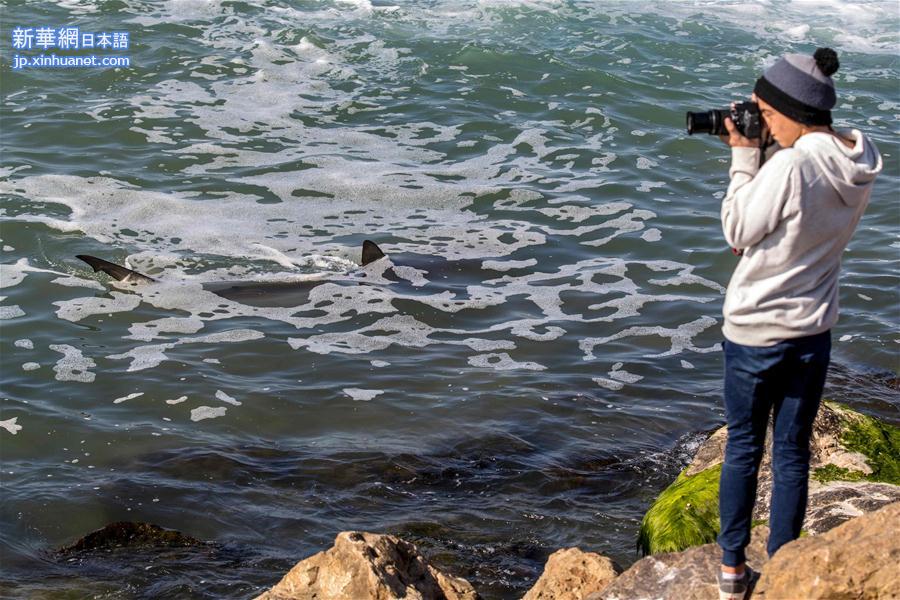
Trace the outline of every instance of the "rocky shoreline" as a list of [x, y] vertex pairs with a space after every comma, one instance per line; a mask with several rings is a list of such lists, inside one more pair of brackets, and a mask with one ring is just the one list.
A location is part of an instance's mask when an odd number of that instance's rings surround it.
[[[748, 563], [762, 574], [753, 592], [753, 598], [900, 598], [900, 577], [896, 576], [900, 553], [900, 541], [896, 524], [900, 522], [900, 429], [833, 402], [824, 402], [817, 417], [811, 442], [811, 472], [808, 510], [801, 538], [785, 546], [769, 562], [765, 551], [768, 511], [772, 482], [770, 443], [762, 462]], [[663, 491], [647, 512], [641, 524], [638, 543], [645, 556], [624, 571], [607, 557], [575, 548], [561, 549], [549, 557], [544, 572], [522, 600], [608, 600], [718, 598], [715, 575], [721, 553], [715, 542], [718, 526], [718, 474], [722, 465], [727, 432], [724, 427], [714, 432], [698, 450], [693, 460], [673, 484]], [[469, 581], [439, 571], [411, 544], [393, 536], [362, 532], [341, 532], [331, 548], [299, 562], [274, 587], [260, 595], [257, 600], [403, 599], [412, 600], [474, 600], [480, 597]]]

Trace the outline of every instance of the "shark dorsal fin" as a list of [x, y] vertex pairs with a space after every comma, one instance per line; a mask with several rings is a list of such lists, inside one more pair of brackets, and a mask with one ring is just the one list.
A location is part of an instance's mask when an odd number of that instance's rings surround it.
[[154, 282], [154, 279], [142, 274], [124, 267], [99, 258], [88, 255], [76, 255], [77, 258], [85, 262], [91, 266], [95, 272], [102, 271], [117, 280], [131, 283], [140, 281], [147, 282]]
[[362, 248], [362, 256], [361, 265], [363, 266], [380, 259], [384, 257], [385, 255], [375, 243], [369, 240], [364, 240]]

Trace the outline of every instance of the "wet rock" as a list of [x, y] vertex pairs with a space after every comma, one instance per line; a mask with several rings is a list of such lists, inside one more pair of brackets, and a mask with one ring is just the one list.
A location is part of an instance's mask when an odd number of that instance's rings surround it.
[[543, 573], [534, 586], [526, 594], [522, 600], [579, 600], [592, 593], [604, 589], [622, 570], [607, 557], [594, 553], [581, 551], [578, 547], [558, 550], [549, 557]]
[[[39, 576], [0, 582], [0, 598], [56, 599], [67, 598], [245, 598], [258, 589], [251, 581], [255, 574], [276, 572], [285, 564], [271, 556], [269, 552], [245, 544], [198, 540], [190, 536], [149, 523], [133, 522], [117, 522], [93, 532], [73, 543], [58, 550], [39, 551], [43, 561]], [[27, 573], [34, 567], [24, 558], [0, 560], [4, 573]]]
[[477, 600], [478, 595], [467, 581], [447, 575], [430, 565], [418, 552], [414, 545], [392, 536], [360, 532], [341, 532], [337, 537], [333, 547], [297, 563], [272, 589], [259, 596], [256, 600], [342, 600], [350, 598], [361, 600]]
[[900, 560], [900, 539], [897, 535], [897, 525], [900, 521], [900, 503], [893, 503], [875, 512], [851, 520], [821, 535], [796, 540], [780, 549], [764, 569], [753, 596], [762, 599], [803, 598], [808, 600], [831, 598], [900, 598], [900, 577], [897, 565]]
[[116, 522], [88, 534], [72, 544], [59, 549], [58, 553], [63, 555], [100, 550], [109, 550], [117, 548], [178, 548], [204, 545], [206, 543], [176, 531], [165, 529], [154, 524], [141, 522]]
[[[727, 439], [727, 427], [723, 426], [712, 433], [708, 439], [700, 446], [689, 466], [685, 469], [684, 474], [687, 476], [692, 476], [712, 467], [724, 462], [725, 450]], [[767, 447], [770, 443], [771, 439], [767, 436]]]
[[[716, 576], [721, 564], [721, 549], [714, 542], [680, 552], [662, 553], [646, 557], [638, 561], [600, 592], [586, 596], [584, 600], [613, 600], [674, 599], [683, 600], [718, 599], [718, 588]], [[752, 530], [750, 545], [746, 548], [748, 563], [753, 569], [759, 569], [768, 561], [765, 547], [768, 535], [768, 527], [760, 526]]]

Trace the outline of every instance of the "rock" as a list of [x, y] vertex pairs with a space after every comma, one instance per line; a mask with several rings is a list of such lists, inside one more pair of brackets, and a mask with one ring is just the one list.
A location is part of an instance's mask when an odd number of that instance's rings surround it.
[[[718, 599], [717, 573], [721, 563], [721, 549], [714, 542], [679, 552], [657, 554], [643, 558], [635, 563], [599, 593], [590, 594], [584, 600], [629, 600], [672, 599], [683, 600]], [[748, 564], [757, 571], [768, 561], [765, 547], [768, 535], [768, 527], [760, 526], [753, 529], [750, 543], [746, 549]]]
[[786, 598], [822, 599], [827, 598], [900, 598], [900, 538], [897, 534], [897, 525], [900, 521], [900, 503], [896, 502], [875, 512], [851, 520], [821, 535], [798, 539], [782, 547], [762, 571], [762, 575], [756, 587], [753, 598], [776, 600]]
[[591, 593], [601, 591], [622, 571], [612, 560], [599, 554], [582, 551], [576, 547], [556, 551], [549, 557], [543, 573], [536, 583], [525, 595], [522, 600], [580, 600]]
[[[822, 405], [816, 419], [810, 446], [811, 454], [809, 498], [804, 529], [810, 533], [821, 533], [850, 519], [900, 499], [900, 481], [897, 476], [900, 457], [900, 433], [897, 428], [879, 422], [839, 404], [828, 402]], [[761, 469], [754, 515], [755, 520], [768, 520], [773, 481], [770, 458], [765, 469]]]
[[[836, 598], [857, 599], [900, 598], [900, 578], [897, 565], [900, 560], [900, 538], [897, 534], [897, 525], [900, 521], [900, 502], [893, 502], [875, 511], [849, 520], [825, 533], [803, 537], [785, 545], [768, 561], [765, 549], [769, 528], [760, 525], [752, 530], [751, 544], [747, 547], [748, 565], [762, 573], [750, 597], [755, 600], [814, 599]], [[718, 599], [716, 573], [719, 568], [721, 551], [716, 544], [712, 543], [675, 553], [661, 553], [646, 557], [638, 561], [600, 592], [589, 595], [583, 600]]]
[[469, 583], [463, 579], [449, 576], [428, 564], [414, 545], [392, 536], [360, 532], [342, 532], [337, 536], [333, 547], [297, 563], [272, 589], [259, 596], [256, 600], [396, 600], [476, 600], [478, 595]]
[[[716, 576], [721, 559], [721, 550], [714, 541], [718, 531], [718, 482], [727, 439], [727, 429], [723, 427], [713, 433], [698, 450], [690, 466], [657, 499], [642, 521], [639, 543], [650, 556], [641, 559], [602, 590], [588, 594], [584, 600], [664, 599], [718, 599]], [[900, 463], [900, 430], [837, 404], [824, 403], [817, 417], [811, 442], [811, 471], [818, 476], [810, 478], [810, 491], [803, 537], [782, 547], [776, 558], [796, 544], [809, 544], [811, 539], [823, 539], [838, 527], [849, 527], [848, 521], [876, 511], [880, 514], [900, 501]], [[874, 540], [874, 530], [870, 537], [857, 533], [863, 539], [868, 539], [873, 549], [864, 557], [874, 566], [857, 570], [866, 581], [855, 578], [853, 569], [845, 569], [841, 575], [848, 581], [834, 584], [832, 598], [900, 597], [900, 592], [884, 586], [900, 577], [869, 576], [870, 570], [880, 569], [895, 575], [900, 551]], [[760, 472], [760, 482], [750, 544], [747, 548], [748, 562], [755, 570], [773, 574], [775, 568], [767, 564], [766, 544], [768, 536], [767, 520], [773, 479], [771, 467], [771, 426]], [[797, 569], [804, 570], [812, 581], [823, 565], [798, 566], [803, 561], [793, 560], [785, 563], [784, 586], [764, 597], [772, 599], [818, 597], [789, 587]], [[876, 560], [876, 549], [882, 547], [881, 557]], [[890, 528], [885, 521], [881, 527], [886, 533]], [[847, 530], [858, 533], [859, 525]]]
[[[727, 427], [723, 426], [712, 433], [708, 439], [702, 444], [695, 454], [691, 463], [684, 471], [684, 476], [692, 476], [724, 462], [725, 450], [727, 439]], [[770, 443], [770, 438], [767, 438], [767, 447]]]
[[715, 541], [718, 531], [718, 495], [721, 464], [717, 464], [692, 476], [687, 476], [683, 473], [667, 488], [659, 495], [642, 520], [639, 532], [638, 544], [645, 554], [655, 554], [661, 552], [675, 552]]
[[882, 483], [858, 482], [833, 482], [826, 485], [811, 485], [803, 529], [810, 535], [822, 534], [853, 518], [876, 511], [889, 504], [900, 501], [900, 486]]
[[[811, 470], [806, 528], [808, 532], [824, 531], [864, 512], [869, 512], [898, 499], [900, 478], [900, 429], [880, 422], [837, 403], [823, 402], [817, 415], [810, 443]], [[698, 450], [692, 462], [671, 486], [662, 492], [643, 518], [639, 535], [639, 546], [645, 554], [681, 550], [691, 546], [714, 541], [718, 528], [718, 476], [725, 452], [727, 428], [723, 427], [711, 435]], [[771, 464], [771, 424], [759, 473], [757, 496], [753, 517], [757, 523], [768, 521], [773, 479]]]
[[[866, 451], [871, 455], [872, 438], [885, 438], [887, 449], [900, 450], [896, 447], [898, 431], [896, 427], [879, 423], [875, 420], [838, 403], [823, 401], [815, 420], [810, 442], [811, 470], [823, 469], [829, 465], [869, 475], [874, 474], [871, 463], [878, 460], [878, 456], [867, 456]], [[684, 472], [690, 476], [723, 462], [727, 437], [727, 427], [722, 427], [711, 435], [698, 450], [692, 462]], [[760, 477], [771, 477], [771, 452], [772, 432], [770, 420], [766, 441], [766, 450], [760, 470]], [[884, 479], [899, 484], [889, 475]]]
[[168, 530], [154, 524], [141, 522], [116, 522], [88, 534], [72, 544], [59, 549], [58, 553], [65, 555], [81, 552], [108, 550], [125, 547], [130, 548], [175, 548], [206, 545], [201, 541], [173, 530]]

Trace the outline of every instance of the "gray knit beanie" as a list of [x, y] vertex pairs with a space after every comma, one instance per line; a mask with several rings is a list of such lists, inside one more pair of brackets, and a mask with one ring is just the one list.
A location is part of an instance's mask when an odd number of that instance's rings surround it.
[[786, 55], [765, 71], [762, 77], [757, 80], [754, 92], [758, 97], [786, 116], [801, 123], [811, 125], [828, 125], [832, 123], [830, 111], [836, 103], [835, 86], [830, 76], [839, 69], [837, 54], [831, 48], [818, 48], [812, 57], [799, 54], [790, 54]]

